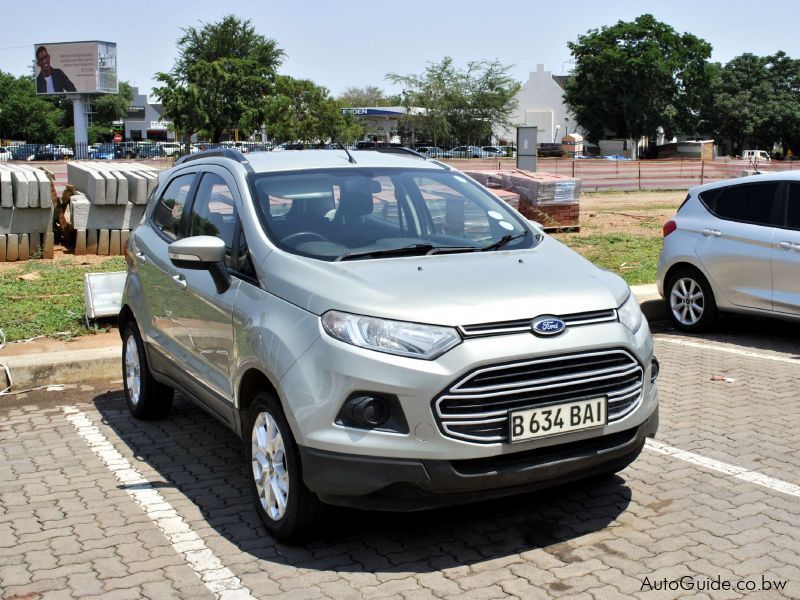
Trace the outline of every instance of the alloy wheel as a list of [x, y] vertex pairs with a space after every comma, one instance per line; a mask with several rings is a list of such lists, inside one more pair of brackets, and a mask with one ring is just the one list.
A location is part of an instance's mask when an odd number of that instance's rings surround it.
[[260, 412], [257, 416], [251, 434], [251, 457], [253, 475], [260, 503], [267, 515], [274, 521], [279, 521], [284, 515], [286, 511], [290, 492], [285, 444], [277, 423], [269, 412]]
[[126, 340], [125, 349], [125, 375], [129, 401], [134, 406], [138, 405], [141, 395], [141, 367], [137, 344], [133, 334], [129, 334]]
[[697, 324], [702, 317], [705, 309], [705, 299], [703, 291], [698, 282], [691, 278], [685, 277], [676, 281], [673, 285], [670, 294], [670, 306], [675, 319], [681, 324], [687, 326], [692, 326]]

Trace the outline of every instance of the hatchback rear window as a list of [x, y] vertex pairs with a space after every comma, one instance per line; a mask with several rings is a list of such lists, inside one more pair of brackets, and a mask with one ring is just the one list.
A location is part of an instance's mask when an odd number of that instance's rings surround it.
[[722, 219], [761, 225], [772, 225], [772, 216], [778, 183], [757, 183], [755, 184], [736, 185], [707, 191], [700, 195], [704, 205], [716, 216]]

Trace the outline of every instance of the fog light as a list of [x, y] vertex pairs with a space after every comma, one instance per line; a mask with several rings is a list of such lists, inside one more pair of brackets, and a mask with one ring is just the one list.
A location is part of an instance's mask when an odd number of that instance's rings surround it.
[[660, 370], [660, 364], [657, 358], [654, 355], [651, 360], [651, 371], [650, 378], [651, 384], [655, 383], [657, 377], [658, 377]]
[[408, 433], [408, 425], [397, 397], [393, 395], [359, 391], [351, 394], [344, 402], [335, 420], [336, 424], [362, 429], [371, 429], [401, 433]]
[[355, 421], [371, 427], [376, 427], [384, 423], [389, 415], [389, 410], [385, 402], [379, 398], [368, 396], [354, 398], [350, 403], [350, 416]]

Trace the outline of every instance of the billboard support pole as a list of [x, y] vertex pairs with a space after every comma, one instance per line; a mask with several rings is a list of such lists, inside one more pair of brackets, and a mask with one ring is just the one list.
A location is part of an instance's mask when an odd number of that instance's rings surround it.
[[73, 106], [74, 128], [74, 135], [75, 149], [74, 154], [76, 159], [88, 159], [88, 113], [89, 97], [86, 95], [77, 95], [72, 97]]

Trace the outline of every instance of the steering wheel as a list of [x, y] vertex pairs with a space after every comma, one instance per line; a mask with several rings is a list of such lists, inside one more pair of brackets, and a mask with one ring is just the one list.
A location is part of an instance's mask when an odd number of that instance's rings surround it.
[[290, 245], [297, 245], [304, 242], [319, 241], [327, 242], [329, 240], [322, 235], [318, 233], [310, 231], [302, 231], [300, 232], [296, 232], [281, 239], [281, 242]]

